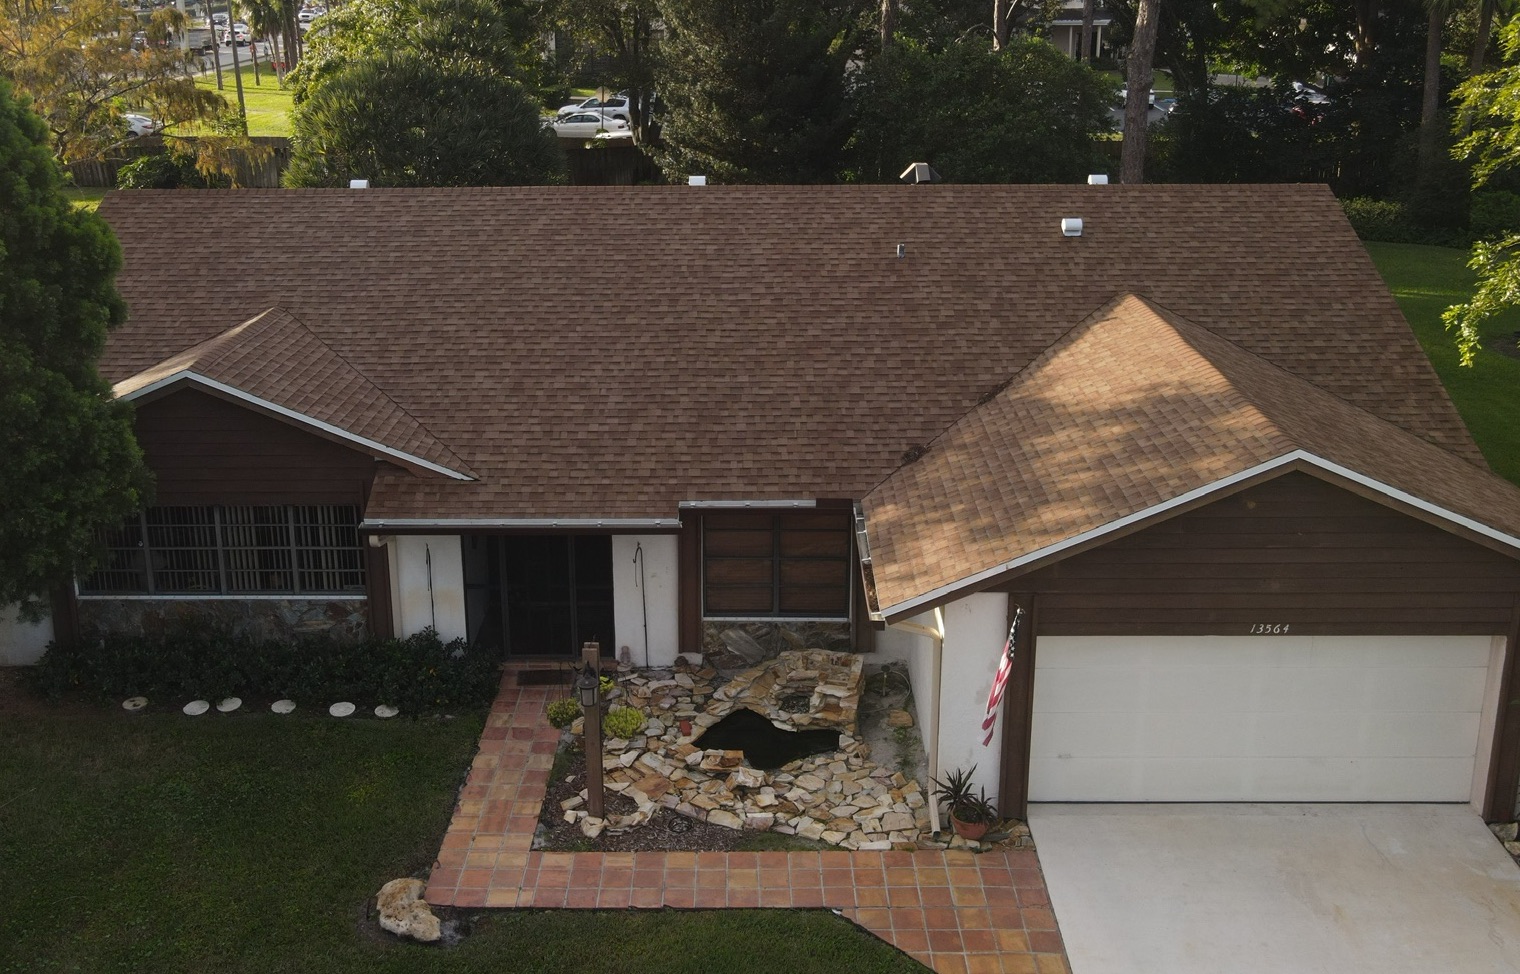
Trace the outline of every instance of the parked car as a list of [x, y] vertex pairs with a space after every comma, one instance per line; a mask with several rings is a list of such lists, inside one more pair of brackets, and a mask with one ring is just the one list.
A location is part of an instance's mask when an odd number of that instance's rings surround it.
[[561, 118], [550, 119], [546, 124], [561, 138], [595, 138], [600, 131], [612, 132], [628, 132], [630, 127], [626, 120], [603, 116], [594, 112], [580, 112]]
[[235, 37], [237, 46], [247, 46], [251, 39], [251, 32], [249, 26], [245, 23], [238, 22], [233, 24], [230, 31], [224, 27], [220, 30], [220, 43], [226, 45], [230, 43], [230, 38]]
[[560, 118], [565, 118], [571, 115], [586, 112], [594, 112], [613, 119], [620, 119], [626, 122], [631, 121], [630, 102], [626, 94], [617, 94], [603, 102], [595, 96], [561, 107], [555, 114]]
[[154, 134], [162, 127], [156, 121], [145, 115], [137, 113], [124, 113], [123, 117], [127, 124], [130, 137], [142, 137]]

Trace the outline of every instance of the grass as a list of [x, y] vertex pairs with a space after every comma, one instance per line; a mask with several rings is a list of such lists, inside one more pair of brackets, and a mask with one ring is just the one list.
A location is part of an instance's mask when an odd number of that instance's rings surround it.
[[104, 187], [64, 187], [63, 192], [64, 196], [71, 202], [74, 208], [93, 212], [97, 210], [99, 205], [108, 189]]
[[472, 935], [455, 948], [433, 948], [395, 941], [360, 924], [368, 900], [385, 880], [425, 870], [431, 864], [483, 722], [477, 715], [448, 722], [352, 721], [249, 714], [188, 719], [176, 713], [128, 716], [114, 712], [93, 716], [0, 717], [0, 869], [10, 892], [0, 918], [0, 971], [321, 972], [657, 972], [675, 974], [747, 969], [756, 957], [773, 956], [791, 972], [909, 972], [923, 968], [841, 919], [823, 911], [622, 912], [482, 911], [474, 915]]
[[1520, 484], [1520, 361], [1494, 351], [1501, 341], [1510, 340], [1520, 325], [1520, 308], [1492, 319], [1483, 330], [1484, 346], [1472, 368], [1461, 367], [1453, 340], [1439, 320], [1443, 309], [1470, 296], [1475, 279], [1466, 266], [1467, 253], [1461, 250], [1413, 245], [1368, 242], [1366, 248], [1384, 278], [1488, 462], [1499, 475]]
[[[260, 68], [261, 83], [255, 84], [253, 65], [244, 63], [241, 73], [250, 136], [279, 136], [288, 137], [291, 133], [290, 113], [293, 105], [293, 91], [288, 88], [281, 88], [273, 69], [265, 67]], [[234, 76], [230, 66], [230, 56], [224, 56], [224, 86], [222, 92], [230, 107], [237, 108], [237, 94]], [[196, 84], [205, 90], [216, 90], [216, 76], [214, 72], [197, 79]]]

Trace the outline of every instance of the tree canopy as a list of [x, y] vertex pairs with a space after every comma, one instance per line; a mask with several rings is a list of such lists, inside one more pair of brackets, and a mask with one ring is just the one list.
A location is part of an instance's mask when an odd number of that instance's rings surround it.
[[122, 112], [138, 109], [165, 126], [214, 117], [226, 104], [216, 93], [197, 88], [190, 74], [196, 55], [172, 42], [185, 18], [172, 8], [155, 11], [144, 26], [134, 11], [113, 0], [72, 0], [67, 5], [25, 0], [0, 0], [0, 75], [10, 79], [18, 91], [28, 96], [46, 124], [53, 153], [65, 162], [99, 156], [124, 143], [129, 136]]
[[553, 135], [542, 126], [536, 100], [512, 80], [469, 65], [439, 63], [409, 51], [365, 58], [349, 63], [325, 77], [293, 112], [292, 158], [284, 179], [290, 187], [345, 185], [350, 178], [368, 178], [374, 186], [474, 186], [542, 184], [561, 180], [565, 163]]
[[875, 3], [861, 0], [662, 0], [660, 6], [669, 34], [662, 48], [661, 95], [668, 107], [661, 130], [665, 146], [658, 155], [663, 168], [674, 177], [700, 173], [728, 183], [816, 183], [836, 180], [851, 127], [845, 90], [846, 65], [868, 33]]
[[115, 525], [143, 504], [149, 479], [133, 437], [130, 408], [114, 399], [96, 367], [108, 331], [124, 321], [126, 310], [113, 284], [121, 260], [118, 246], [101, 218], [72, 208], [60, 191], [62, 177], [48, 147], [48, 131], [39, 117], [13, 96], [9, 84], [0, 78], [0, 456], [0, 604], [19, 603], [34, 616], [41, 596], [89, 567], [99, 529]]
[[952, 41], [939, 49], [905, 39], [865, 64], [851, 93], [859, 118], [851, 151], [851, 176], [863, 182], [894, 182], [908, 162], [926, 161], [951, 182], [1073, 182], [1091, 172], [1098, 155], [1094, 137], [1107, 129], [1112, 83], [1086, 66], [1071, 59], [1044, 41], [1015, 37], [1001, 51], [993, 51], [984, 37]]

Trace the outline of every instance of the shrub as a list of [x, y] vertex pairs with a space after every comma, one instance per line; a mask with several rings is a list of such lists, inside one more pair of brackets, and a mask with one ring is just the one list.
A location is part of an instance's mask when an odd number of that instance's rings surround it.
[[603, 720], [603, 731], [606, 736], [615, 738], [628, 739], [639, 733], [645, 725], [646, 717], [642, 712], [634, 708], [624, 707], [615, 707], [610, 709]]
[[550, 701], [546, 709], [547, 720], [557, 729], [562, 729], [568, 726], [581, 715], [581, 707], [575, 699], [568, 697]]
[[215, 699], [232, 695], [326, 703], [344, 699], [361, 705], [390, 704], [411, 715], [489, 704], [497, 689], [499, 662], [496, 653], [466, 647], [462, 639], [444, 643], [431, 628], [405, 638], [344, 640], [328, 637], [308, 637], [295, 640], [258, 640], [219, 627], [182, 625], [154, 634], [112, 634], [82, 639], [68, 648], [53, 643], [30, 674], [36, 688], [51, 696], [77, 691], [112, 698], [132, 696]]
[[1406, 216], [1402, 204], [1395, 202], [1359, 197], [1342, 200], [1343, 211], [1360, 239], [1381, 242], [1412, 242], [1419, 231]]
[[1473, 193], [1470, 211], [1470, 229], [1475, 237], [1484, 239], [1501, 237], [1520, 230], [1520, 194], [1502, 190], [1483, 190]]
[[[159, 153], [138, 158], [120, 168], [117, 177], [117, 189], [145, 189], [208, 188], [213, 183], [195, 167], [190, 157], [168, 153]], [[224, 185], [226, 181], [224, 176], [219, 183]]]

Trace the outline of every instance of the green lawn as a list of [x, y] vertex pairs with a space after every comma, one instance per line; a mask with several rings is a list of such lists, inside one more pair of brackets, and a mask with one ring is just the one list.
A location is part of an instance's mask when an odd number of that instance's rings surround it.
[[65, 187], [62, 192], [75, 208], [92, 212], [96, 210], [108, 190], [104, 187]]
[[[265, 67], [260, 68], [261, 84], [255, 84], [253, 66], [245, 63], [241, 70], [250, 136], [289, 136], [291, 132], [290, 113], [293, 101], [293, 94], [290, 88], [281, 88], [273, 70]], [[222, 93], [230, 106], [236, 109], [238, 103], [236, 86], [230, 63], [230, 56], [224, 55], [223, 86]], [[197, 79], [196, 84], [208, 90], [216, 90], [216, 77], [215, 72]]]
[[1467, 251], [1414, 245], [1367, 243], [1366, 247], [1402, 309], [1487, 460], [1500, 475], [1520, 484], [1520, 361], [1493, 350], [1520, 329], [1520, 310], [1513, 310], [1492, 320], [1483, 332], [1485, 345], [1472, 368], [1462, 368], [1451, 336], [1444, 329], [1439, 317], [1445, 308], [1470, 296], [1474, 276], [1466, 267]]
[[671, 974], [747, 970], [759, 956], [790, 972], [910, 972], [922, 967], [843, 920], [822, 911], [627, 912], [479, 912], [471, 936], [455, 948], [435, 948], [394, 941], [359, 924], [367, 901], [385, 880], [424, 870], [432, 861], [482, 724], [479, 716], [441, 722], [337, 721], [323, 717], [127, 715], [114, 711], [96, 716], [0, 717], [0, 876], [6, 877], [6, 907], [0, 911], [0, 972], [434, 972], [657, 972]]

